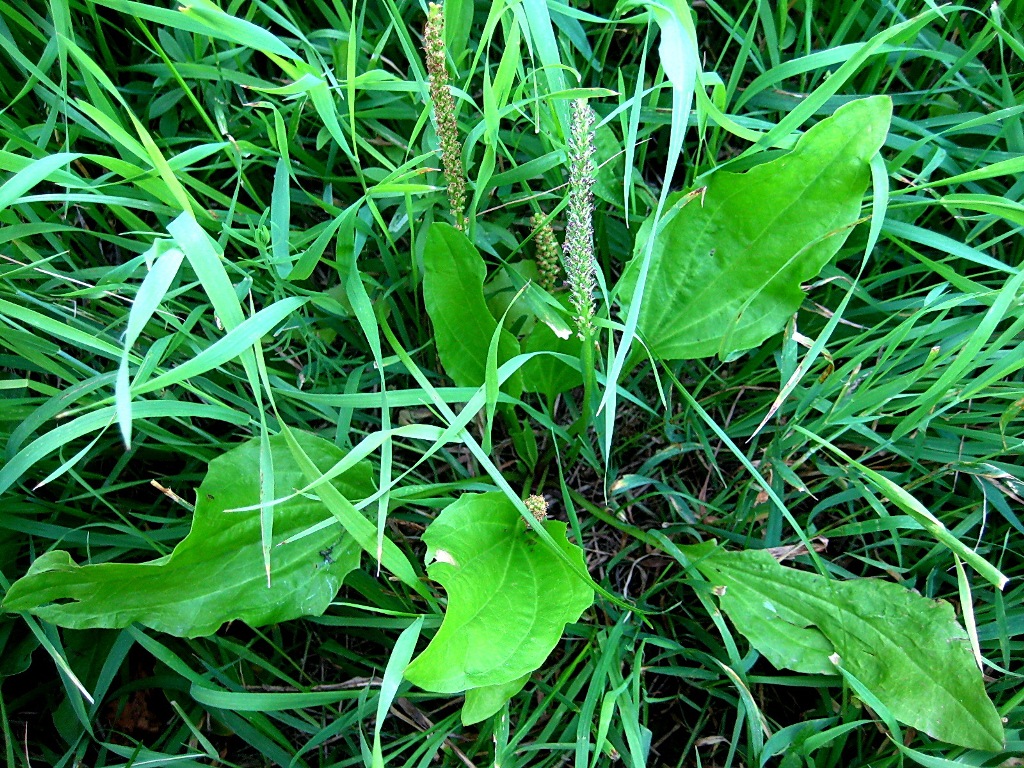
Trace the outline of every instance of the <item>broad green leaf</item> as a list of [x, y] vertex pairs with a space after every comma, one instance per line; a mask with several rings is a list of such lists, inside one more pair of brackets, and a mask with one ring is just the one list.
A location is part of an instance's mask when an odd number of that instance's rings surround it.
[[919, 596], [897, 584], [874, 579], [835, 581], [819, 575], [783, 567], [766, 551], [728, 552], [701, 548], [693, 563], [721, 592], [721, 607], [744, 636], [776, 666], [802, 671], [836, 672], [827, 657], [836, 653], [843, 667], [864, 684], [900, 721], [945, 742], [988, 751], [1001, 749], [1005, 737], [1000, 717], [986, 693], [980, 671], [973, 656], [968, 636], [956, 620], [951, 605]]
[[[581, 372], [562, 361], [551, 356], [544, 355], [532, 358], [522, 368], [524, 387], [526, 391], [544, 394], [550, 401], [558, 395], [584, 384]], [[537, 323], [524, 343], [524, 352], [549, 351], [576, 358], [580, 358], [582, 341], [574, 333], [567, 338], [561, 338], [545, 323]], [[571, 312], [567, 298], [563, 298], [562, 303], [567, 312]]]
[[519, 678], [507, 683], [471, 689], [466, 692], [464, 704], [461, 713], [461, 718], [464, 725], [472, 725], [482, 721], [498, 712], [504, 704], [524, 688], [530, 677], [530, 672]]
[[[424, 298], [426, 309], [434, 327], [436, 345], [444, 369], [457, 386], [480, 386], [484, 384], [488, 348], [497, 324], [489, 311], [482, 292], [487, 268], [478, 251], [462, 232], [444, 223], [434, 222], [429, 227], [424, 253]], [[498, 365], [502, 364], [519, 353], [518, 343], [513, 335], [503, 329], [499, 342]], [[505, 387], [508, 392], [521, 392], [521, 377], [516, 373]]]
[[[715, 172], [699, 192], [684, 197], [666, 214], [655, 237], [638, 327], [657, 356], [667, 359], [688, 359], [718, 354], [724, 358], [734, 352], [752, 348], [780, 330], [802, 302], [801, 283], [815, 276], [841, 247], [861, 213], [861, 202], [870, 180], [870, 161], [887, 135], [892, 106], [889, 97], [873, 97], [848, 103], [806, 132], [788, 154], [743, 173]], [[652, 229], [650, 220], [638, 236], [635, 253], [621, 280], [617, 293], [624, 302], [631, 296]]]
[[[191, 531], [168, 556], [146, 563], [77, 565], [66, 551], [53, 550], [36, 559], [25, 576], [13, 584], [1, 606], [7, 611], [28, 611], [52, 623], [71, 628], [126, 627], [135, 622], [178, 636], [194, 637], [212, 634], [224, 623], [237, 618], [253, 626], [280, 622], [301, 616], [322, 614], [335, 596], [345, 576], [358, 566], [360, 549], [337, 525], [323, 528], [272, 550], [272, 586], [266, 586], [258, 511], [230, 512], [226, 510], [260, 504], [259, 439], [252, 439], [211, 461], [206, 477], [197, 492], [197, 502]], [[274, 507], [274, 539], [279, 542], [291, 538], [331, 516], [321, 501], [300, 495]], [[276, 487], [286, 490], [305, 486], [305, 478], [282, 435], [270, 438]], [[369, 464], [363, 462], [336, 479], [333, 484], [344, 495], [359, 499], [374, 493]], [[306, 433], [296, 433], [307, 453], [324, 472], [343, 458], [345, 453], [327, 441]]]
[[534, 322], [539, 321], [549, 326], [556, 336], [563, 339], [575, 335], [575, 328], [568, 319], [573, 313], [567, 303], [550, 294], [537, 284], [539, 275], [536, 264], [532, 259], [509, 264], [490, 281], [485, 288], [488, 306], [493, 316], [499, 318], [504, 314], [505, 310], [515, 299], [506, 321], [507, 327], [521, 336], [528, 334]]
[[[593, 589], [573, 572], [569, 565], [545, 546], [526, 525], [513, 503], [501, 492], [463, 495], [437, 517], [424, 533], [430, 577], [439, 582], [448, 594], [448, 608], [441, 627], [428, 646], [406, 669], [406, 679], [425, 690], [444, 694], [513, 683], [541, 666], [561, 637], [566, 624], [575, 622], [593, 602]], [[549, 520], [543, 524], [556, 543], [581, 569], [585, 568], [582, 550], [566, 540], [566, 524]]]
[[[509, 264], [487, 283], [487, 305], [493, 317], [501, 317], [507, 310], [506, 325], [521, 337], [524, 352], [548, 351], [575, 357], [580, 355], [580, 341], [563, 317], [571, 316], [573, 312], [566, 297], [552, 297], [534, 284], [538, 277], [537, 265], [530, 259]], [[521, 370], [524, 391], [544, 394], [549, 399], [583, 384], [582, 376], [578, 370], [555, 358], [548, 356], [539, 356], [526, 361]], [[562, 315], [557, 308], [561, 304]]]
[[505, 326], [509, 332], [521, 337], [529, 333], [534, 323], [534, 315], [528, 306], [525, 293], [519, 289], [529, 281], [538, 281], [538, 271], [534, 261], [525, 259], [507, 265], [496, 272], [484, 287], [485, 299], [489, 311], [496, 320], [505, 317]]
[[597, 167], [593, 187], [595, 196], [612, 204], [617, 204], [622, 201], [621, 180], [625, 173], [625, 165], [623, 147], [623, 143], [619, 141], [611, 127], [607, 125], [601, 125], [596, 128], [594, 136], [596, 155], [595, 159]]

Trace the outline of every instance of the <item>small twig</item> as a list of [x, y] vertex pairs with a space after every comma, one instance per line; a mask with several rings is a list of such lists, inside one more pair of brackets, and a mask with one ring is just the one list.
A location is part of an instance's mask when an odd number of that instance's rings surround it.
[[173, 501], [185, 507], [190, 511], [194, 512], [195, 506], [183, 499], [170, 489], [161, 485], [160, 483], [155, 480], [151, 480], [150, 484]]
[[[803, 543], [798, 543], [793, 545], [767, 548], [767, 551], [780, 563], [786, 560], [804, 555], [809, 552]], [[812, 539], [812, 546], [815, 552], [820, 553], [825, 551], [829, 542], [828, 538], [821, 536], [817, 536]]]

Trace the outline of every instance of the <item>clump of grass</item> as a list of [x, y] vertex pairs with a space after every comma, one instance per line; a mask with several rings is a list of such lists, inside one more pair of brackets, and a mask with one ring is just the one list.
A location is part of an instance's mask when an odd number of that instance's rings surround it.
[[[713, 95], [724, 120], [702, 111], [691, 123], [675, 188], [700, 187], [699, 175], [732, 161], [793, 113], [807, 126], [848, 98], [887, 91], [900, 96], [879, 179], [888, 183], [867, 211], [888, 210], [878, 230], [866, 221], [814, 285], [786, 333], [729, 362], [710, 359], [660, 366], [663, 400], [646, 366], [607, 384], [627, 394], [607, 456], [567, 439], [565, 424], [576, 417], [571, 395], [550, 404], [524, 394], [539, 457], [527, 468], [499, 438], [493, 452], [510, 484], [547, 494], [551, 517], [568, 520], [598, 584], [636, 604], [633, 612], [602, 599], [498, 717], [465, 729], [452, 700], [405, 688], [379, 723], [380, 687], [397, 638], [421, 616], [436, 627], [439, 609], [363, 563], [325, 616], [253, 630], [237, 623], [209, 638], [180, 639], [140, 629], [62, 631], [32, 616], [0, 614], [0, 730], [7, 765], [119, 765], [127, 761], [312, 767], [355, 764], [375, 723], [381, 728], [387, 765], [654, 766], [813, 764], [822, 768], [896, 768], [912, 749], [932, 759], [998, 765], [1016, 755], [964, 753], [907, 730], [897, 746], [853, 691], [830, 678], [782, 675], [734, 633], [676, 547], [697, 540], [783, 552], [794, 567], [815, 567], [798, 543], [805, 537], [832, 576], [892, 579], [971, 615], [988, 687], [1012, 734], [1024, 728], [1024, 703], [1015, 674], [1022, 665], [1021, 403], [1024, 387], [1019, 304], [1019, 105], [1024, 98], [1020, 12], [1010, 8], [929, 16], [861, 58], [859, 51], [904, 21], [904, 11], [868, 0], [837, 3], [811, 19], [809, 4], [693, 4], [706, 68], [721, 77]], [[422, 184], [424, 110], [418, 94], [429, 90], [452, 222], [467, 230], [464, 156], [494, 158], [494, 170], [477, 191], [487, 210], [476, 241], [493, 265], [520, 258], [515, 232], [529, 211], [561, 204], [559, 101], [574, 67], [606, 122], [616, 183], [594, 185], [591, 110], [572, 107], [565, 269], [580, 333], [593, 339], [595, 269], [616, 277], [663, 180], [669, 125], [647, 17], [610, 17], [611, 3], [592, 2], [586, 14], [520, 17], [512, 5], [492, 27], [477, 13], [461, 50], [446, 51], [441, 7], [431, 4], [424, 36], [427, 76], [422, 75], [411, 3], [314, 4], [253, 5], [241, 19], [198, 5], [170, 14], [134, 5], [137, 16], [84, 0], [43, 5], [1, 3], [0, 165], [0, 590], [25, 572], [43, 551], [63, 547], [83, 563], [163, 557], [190, 529], [189, 501], [210, 460], [269, 425], [313, 431], [347, 448], [366, 439], [387, 447], [370, 455], [378, 478], [402, 478], [381, 506], [392, 538], [418, 563], [423, 529], [456, 494], [494, 487], [466, 445], [424, 441], [440, 402], [459, 409], [466, 399], [429, 371], [430, 332], [422, 318], [417, 249], [437, 195]], [[915, 495], [944, 525], [1012, 577], [1005, 594], [957, 574], [934, 540], [807, 434], [818, 436]], [[157, 257], [177, 247], [188, 251], [153, 316], [129, 322], [132, 306], [145, 306]], [[225, 330], [226, 307], [241, 318], [285, 298], [302, 306], [266, 333]], [[123, 357], [135, 388], [131, 450], [118, 437], [114, 383]], [[463, 109], [459, 134], [448, 59], [482, 112]], [[389, 326], [423, 376], [373, 336], [374, 320]], [[537, 234], [545, 287], [555, 287], [553, 234]], [[177, 240], [167, 230], [187, 208], [198, 224]], [[425, 428], [391, 439], [393, 424]], [[293, 257], [297, 270], [285, 278], [278, 267]], [[868, 232], [879, 239], [865, 262]], [[138, 342], [123, 350], [129, 325]]]

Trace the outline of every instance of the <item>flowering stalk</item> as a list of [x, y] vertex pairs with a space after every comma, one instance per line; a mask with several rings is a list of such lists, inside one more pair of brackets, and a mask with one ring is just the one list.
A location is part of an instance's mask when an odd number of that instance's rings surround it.
[[580, 99], [572, 103], [571, 134], [568, 148], [570, 177], [569, 182], [568, 217], [565, 238], [563, 246], [566, 281], [570, 289], [570, 300], [576, 313], [575, 319], [580, 339], [589, 343], [594, 333], [593, 319], [595, 312], [594, 292], [596, 287], [594, 252], [593, 218], [594, 148], [593, 125], [594, 113], [585, 100]]
[[451, 213], [457, 228], [464, 230], [469, 226], [465, 213], [466, 191], [466, 181], [461, 159], [462, 149], [455, 116], [455, 103], [448, 86], [449, 79], [446, 63], [446, 49], [444, 39], [444, 21], [442, 5], [430, 2], [427, 21], [424, 31], [424, 48], [427, 66], [430, 98], [433, 105], [437, 135], [440, 142], [443, 170], [446, 181]]
[[581, 416], [571, 430], [578, 435], [590, 425], [595, 411], [597, 388], [595, 357], [595, 313], [596, 265], [594, 252], [593, 201], [592, 186], [595, 178], [593, 121], [594, 113], [585, 100], [575, 100], [572, 106], [570, 138], [568, 148], [569, 174], [566, 235], [563, 244], [563, 263], [578, 331], [577, 335], [582, 342], [581, 361], [584, 389]]
[[543, 224], [544, 216], [535, 214], [531, 219], [531, 225], [536, 233], [536, 253], [535, 260], [537, 264], [539, 276], [538, 282], [541, 287], [548, 291], [554, 291], [560, 272], [559, 248], [552, 227], [548, 224]]

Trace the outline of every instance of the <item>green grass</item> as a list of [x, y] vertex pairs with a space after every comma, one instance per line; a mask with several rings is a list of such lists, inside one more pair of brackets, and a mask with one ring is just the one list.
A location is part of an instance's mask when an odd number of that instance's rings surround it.
[[[634, 611], [601, 596], [509, 706], [507, 718], [462, 727], [458, 699], [402, 687], [380, 726], [388, 765], [566, 766], [765, 766], [895, 766], [907, 761], [854, 692], [828, 678], [775, 671], [720, 614], [706, 582], [674, 557], [674, 546], [714, 538], [735, 549], [817, 544], [821, 564], [834, 578], [879, 577], [953, 603], [961, 620], [973, 617], [989, 693], [1007, 723], [1005, 754], [964, 751], [904, 728], [904, 744], [940, 764], [999, 765], [1024, 749], [1022, 558], [1024, 491], [1024, 271], [1024, 4], [949, 6], [856, 0], [838, 3], [698, 2], [694, 12], [705, 83], [687, 128], [673, 102], [655, 23], [639, 5], [531, 1], [479, 4], [452, 33], [450, 60], [470, 186], [471, 235], [492, 266], [532, 252], [530, 214], [563, 214], [564, 138], [535, 130], [550, 109], [564, 128], [570, 98], [588, 94], [598, 116], [597, 255], [606, 285], [613, 285], [663, 190], [689, 188], [725, 161], [742, 170], [784, 141], [857, 95], [890, 94], [896, 111], [876, 175], [890, 191], [868, 196], [864, 221], [815, 283], [786, 331], [729, 363], [715, 359], [621, 368], [614, 424], [574, 438], [567, 433], [581, 409], [579, 391], [553, 404], [529, 395], [540, 460], [531, 469], [498, 419], [488, 459], [515, 493], [544, 493], [578, 537], [594, 580]], [[433, 396], [458, 412], [474, 393], [442, 376], [422, 296], [425, 226], [448, 217], [420, 47], [425, 8], [410, 0], [209, 5], [57, 1], [0, 4], [0, 555], [0, 585], [5, 591], [43, 551], [66, 548], [81, 562], [141, 562], [165, 555], [187, 534], [194, 494], [209, 461], [245, 439], [294, 426], [350, 447], [397, 424], [437, 421]], [[439, 609], [364, 559], [326, 615], [255, 629], [236, 623], [207, 638], [184, 640], [143, 629], [63, 630], [28, 615], [0, 614], [0, 721], [8, 766], [224, 765], [341, 766], [369, 764], [383, 673], [399, 635], [423, 614], [425, 636], [440, 626]], [[393, 438], [372, 454], [379, 479], [402, 478], [386, 497], [388, 534], [418, 567], [424, 526], [463, 490], [494, 490], [495, 479], [465, 445]], [[830, 445], [913, 494], [959, 539], [1012, 579], [1002, 593], [968, 569], [960, 579], [949, 551]], [[225, 254], [187, 261], [150, 317], [140, 288], [169, 225], [184, 238], [208, 233]], [[129, 411], [114, 390], [122, 364], [140, 384]], [[242, 320], [292, 298], [266, 328]], [[370, 299], [369, 315], [344, 288], [353, 278]], [[685, 139], [676, 165], [669, 137]], [[800, 552], [787, 564], [815, 568]]]

